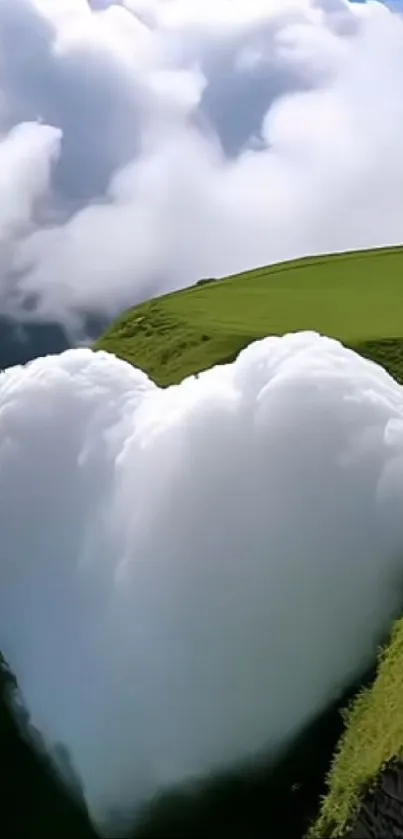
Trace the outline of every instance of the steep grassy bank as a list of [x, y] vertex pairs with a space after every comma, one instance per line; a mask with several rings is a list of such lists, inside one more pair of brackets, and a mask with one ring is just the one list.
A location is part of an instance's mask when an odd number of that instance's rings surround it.
[[[346, 714], [346, 729], [339, 746], [328, 778], [329, 792], [324, 801], [320, 816], [309, 835], [310, 839], [331, 839], [342, 835], [355, 819], [364, 798], [367, 810], [373, 807], [373, 796], [370, 789], [379, 781], [380, 774], [386, 766], [403, 761], [403, 619], [396, 624], [390, 643], [381, 654], [378, 674], [373, 686], [363, 691], [353, 703]], [[403, 766], [399, 766], [398, 772], [401, 778], [401, 803], [403, 807]], [[364, 821], [362, 814], [358, 821]]]

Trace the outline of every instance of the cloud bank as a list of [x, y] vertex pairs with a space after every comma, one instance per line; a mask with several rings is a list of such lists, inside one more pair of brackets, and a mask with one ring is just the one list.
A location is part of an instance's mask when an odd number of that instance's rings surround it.
[[136, 808], [173, 784], [200, 778], [266, 751], [274, 753], [368, 666], [382, 635], [401, 605], [403, 564], [403, 389], [382, 369], [335, 342], [310, 332], [259, 341], [242, 352], [233, 364], [213, 369], [162, 391], [141, 372], [107, 354], [80, 348], [0, 373], [0, 647], [17, 676], [33, 722], [49, 744], [64, 743], [83, 782], [92, 816], [108, 835], [116, 835], [110, 813]]
[[57, 319], [72, 326], [82, 314], [114, 316], [117, 311], [148, 296], [192, 283], [203, 276], [216, 276], [303, 254], [400, 243], [403, 229], [403, 32], [402, 3], [350, 3], [345, 0], [185, 0], [126, 0], [119, 2], [75, 0], [2, 0], [0, 11], [0, 310], [26, 318]]

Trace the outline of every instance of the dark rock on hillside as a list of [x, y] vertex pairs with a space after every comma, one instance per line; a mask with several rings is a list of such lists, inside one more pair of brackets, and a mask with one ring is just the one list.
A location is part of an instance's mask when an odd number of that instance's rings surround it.
[[355, 823], [344, 839], [403, 839], [403, 759], [392, 762], [385, 769], [374, 788], [367, 792]]

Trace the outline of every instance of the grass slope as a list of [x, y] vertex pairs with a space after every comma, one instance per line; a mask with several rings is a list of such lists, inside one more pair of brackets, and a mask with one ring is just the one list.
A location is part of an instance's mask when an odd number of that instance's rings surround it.
[[403, 761], [403, 619], [396, 624], [390, 643], [380, 657], [378, 675], [372, 688], [364, 690], [354, 702], [346, 715], [346, 729], [337, 752], [328, 778], [329, 792], [324, 801], [319, 819], [309, 835], [310, 839], [330, 839], [342, 835], [355, 816], [360, 803], [366, 792], [378, 778], [381, 771], [394, 760]]
[[279, 335], [292, 331], [312, 329], [337, 338], [361, 353], [379, 362], [403, 383], [403, 247], [397, 247], [298, 260], [255, 270], [190, 288], [149, 301], [126, 312], [96, 345], [142, 368], [160, 385], [168, 385], [216, 364], [233, 360], [241, 349], [252, 341], [270, 334]]

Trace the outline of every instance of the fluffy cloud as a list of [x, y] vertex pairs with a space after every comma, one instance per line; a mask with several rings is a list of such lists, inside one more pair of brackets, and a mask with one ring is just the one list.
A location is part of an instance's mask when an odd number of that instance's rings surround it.
[[22, 238], [31, 232], [35, 222], [35, 214], [44, 203], [49, 190], [52, 165], [58, 155], [60, 146], [60, 130], [32, 123], [22, 124], [11, 130], [7, 136], [0, 137], [0, 260], [5, 276], [2, 283], [3, 300], [13, 296], [18, 290], [7, 272], [12, 270], [14, 255]]
[[112, 836], [108, 812], [135, 808], [160, 790], [225, 768], [267, 749], [273, 753], [365, 669], [401, 602], [403, 562], [403, 389], [381, 369], [334, 342], [308, 332], [260, 341], [243, 351], [234, 364], [213, 369], [167, 390], [158, 389], [143, 373], [109, 355], [81, 348], [0, 374], [0, 646], [18, 678], [33, 721], [49, 743], [64, 742], [83, 781], [93, 817]]
[[[16, 310], [29, 308], [31, 315], [66, 320], [81, 312], [114, 314], [120, 309], [150, 295], [190, 283], [205, 275], [218, 275], [297, 255], [401, 242], [403, 225], [403, 101], [403, 24], [400, 0], [387, 6], [377, 2], [349, 3], [345, 0], [193, 0], [125, 0], [121, 2], [74, 0], [2, 0], [0, 11], [0, 124], [4, 135], [18, 123], [42, 119], [37, 131], [61, 131], [60, 157], [52, 176], [52, 203], [30, 232], [26, 231], [0, 280], [0, 306], [13, 285]], [[24, 214], [30, 216], [31, 182], [27, 183]], [[7, 203], [0, 181], [0, 207]]]

